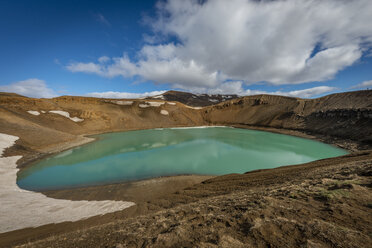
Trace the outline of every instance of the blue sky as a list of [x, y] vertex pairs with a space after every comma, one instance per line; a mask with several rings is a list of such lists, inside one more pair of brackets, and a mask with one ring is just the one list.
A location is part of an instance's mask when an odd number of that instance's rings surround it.
[[[316, 97], [335, 92], [372, 88], [372, 27], [372, 2], [368, 0], [357, 0], [352, 3], [332, 0], [302, 2], [298, 1], [264, 1], [260, 2], [247, 0], [211, 1], [201, 4], [196, 1], [103, 1], [32, 1], [2, 0], [0, 4], [0, 69], [0, 91], [11, 91], [34, 97], [48, 97], [62, 95], [83, 95], [127, 97], [136, 96], [127, 93], [157, 93], [171, 89], [176, 89], [198, 93], [236, 93], [242, 95], [264, 93], [279, 94], [302, 97]], [[339, 19], [345, 20], [341, 25]]]

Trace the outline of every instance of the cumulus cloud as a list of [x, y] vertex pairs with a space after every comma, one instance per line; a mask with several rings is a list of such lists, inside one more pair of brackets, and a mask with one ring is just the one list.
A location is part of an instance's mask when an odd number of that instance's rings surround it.
[[280, 1], [230, 0], [199, 1], [191, 0], [174, 0], [158, 3], [158, 16], [150, 22], [155, 36], [174, 37], [178, 43], [147, 44], [140, 50], [135, 58], [130, 58], [126, 55], [109, 60], [83, 63], [79, 62], [68, 64], [66, 68], [73, 72], [93, 73], [106, 77], [131, 77], [135, 76], [158, 83], [166, 83], [181, 89], [226, 89], [237, 86], [236, 80], [249, 84], [264, 82], [275, 85], [296, 84], [317, 81], [325, 81], [332, 78], [340, 71], [356, 62], [372, 47], [372, 27], [371, 22], [372, 0], [355, 0], [351, 1], [341, 0], [284, 0]]
[[305, 98], [310, 98], [334, 91], [338, 88], [326, 86], [319, 86], [317, 87], [310, 88], [308, 89], [298, 90], [286, 92], [276, 91], [278, 92], [274, 92], [271, 94], [288, 96], [294, 97]]
[[95, 13], [95, 17], [97, 21], [105, 25], [110, 27], [111, 25], [111, 24], [101, 13], [97, 13], [96, 15]]
[[166, 92], [167, 91], [156, 91], [141, 93], [136, 93], [122, 92], [108, 91], [106, 92], [94, 92], [86, 94], [86, 96], [102, 98], [129, 98], [131, 99], [136, 98], [140, 98], [158, 95], [160, 95]]
[[204, 90], [210, 94], [236, 94], [242, 96], [250, 95], [265, 94], [278, 95], [295, 97], [304, 98], [310, 98], [328, 93], [336, 90], [338, 88], [326, 86], [320, 86], [301, 90], [287, 91], [274, 91], [272, 92], [259, 90], [243, 89], [242, 82], [230, 82], [222, 84], [219, 88], [216, 89]]
[[359, 88], [360, 89], [367, 88], [371, 88], [372, 86], [372, 80], [368, 80], [370, 81], [365, 81], [359, 84], [355, 85], [352, 87], [351, 88], [355, 89]]
[[51, 89], [49, 88], [48, 87], [44, 80], [33, 78], [34, 79], [29, 79], [22, 81], [17, 82], [7, 85], [0, 86], [0, 91], [4, 92], [8, 92], [15, 93], [25, 96], [36, 98], [48, 98], [55, 97], [57, 96], [55, 92]]
[[68, 64], [66, 68], [72, 72], [81, 72], [100, 75], [101, 76], [112, 78], [118, 76], [129, 78], [136, 76], [140, 76], [144, 80], [149, 80], [157, 83], [170, 84], [177, 88], [189, 89], [193, 87], [202, 86], [214, 87], [218, 85], [220, 76], [218, 72], [209, 72], [192, 60], [186, 61], [180, 59], [174, 56], [170, 57], [169, 51], [166, 51], [171, 45], [166, 46], [150, 47], [148, 46], [143, 48], [140, 52], [140, 56], [146, 59], [134, 63], [126, 56], [112, 58], [112, 63], [106, 63], [101, 61], [85, 63], [77, 62]]
[[335, 91], [338, 88], [327, 86], [319, 86], [305, 89], [301, 90], [285, 91], [266, 91], [260, 90], [244, 89], [243, 85], [244, 85], [242, 81], [231, 81], [222, 83], [217, 87], [215, 88], [206, 88], [208, 87], [202, 88], [198, 87], [194, 88], [190, 88], [189, 91], [194, 93], [221, 94], [235, 94], [241, 96], [254, 95], [263, 94], [278, 95], [295, 97], [304, 98], [311, 98]]
[[73, 63], [65, 67], [72, 72], [82, 72], [96, 74], [104, 76], [104, 74], [101, 70], [101, 66], [97, 64], [90, 62], [92, 63]]
[[110, 59], [108, 56], [103, 56], [99, 58], [98, 57], [98, 61], [101, 63], [105, 63], [111, 60]]

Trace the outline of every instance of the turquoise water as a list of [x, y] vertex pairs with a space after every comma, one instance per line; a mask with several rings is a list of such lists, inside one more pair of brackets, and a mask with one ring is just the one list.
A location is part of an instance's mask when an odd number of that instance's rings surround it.
[[283, 165], [298, 164], [320, 159], [344, 155], [346, 151], [320, 142], [291, 136], [251, 130], [220, 127], [212, 128], [164, 129], [158, 129], [135, 131], [97, 135], [98, 141], [57, 154], [23, 170], [18, 174], [17, 183], [21, 188], [32, 190], [58, 189], [83, 186], [105, 184], [164, 176], [187, 174], [195, 174], [218, 175], [232, 173], [243, 173], [252, 170], [277, 167]]

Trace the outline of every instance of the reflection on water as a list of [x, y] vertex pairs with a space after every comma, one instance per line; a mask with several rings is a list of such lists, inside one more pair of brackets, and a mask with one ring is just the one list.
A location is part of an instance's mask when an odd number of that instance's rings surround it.
[[53, 157], [44, 160], [20, 172], [17, 183], [22, 188], [34, 190], [52, 189], [92, 185], [142, 179], [161, 176], [185, 174], [199, 174], [218, 175], [230, 173], [243, 173], [251, 170], [276, 167], [282, 165], [297, 164], [330, 157], [346, 154], [346, 151], [315, 141], [289, 136], [266, 132], [231, 128], [215, 127], [217, 128], [147, 130], [105, 134], [95, 136], [100, 140], [80, 147], [63, 152]]

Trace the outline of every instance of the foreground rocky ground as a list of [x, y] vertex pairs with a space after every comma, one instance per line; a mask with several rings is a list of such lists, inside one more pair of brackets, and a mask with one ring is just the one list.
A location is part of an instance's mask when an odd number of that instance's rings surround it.
[[141, 203], [133, 208], [142, 209], [134, 217], [120, 219], [101, 225], [56, 235], [37, 241], [25, 243], [22, 247], [372, 247], [372, 190], [372, 155], [369, 151], [333, 159], [326, 159], [302, 165], [282, 167], [277, 169], [257, 171], [241, 175], [229, 175], [213, 178], [196, 185], [150, 201]]

